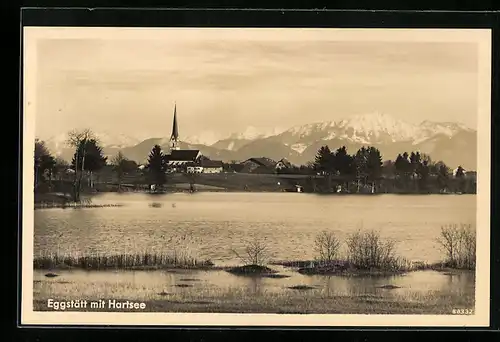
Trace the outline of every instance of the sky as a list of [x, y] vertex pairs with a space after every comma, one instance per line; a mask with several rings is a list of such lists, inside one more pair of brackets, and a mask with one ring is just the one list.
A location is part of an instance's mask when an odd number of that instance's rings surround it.
[[46, 138], [83, 128], [138, 137], [169, 137], [171, 132], [174, 103], [177, 107], [180, 136], [226, 136], [253, 126], [264, 131], [274, 128], [282, 129], [308, 123], [343, 119], [353, 115], [375, 112], [381, 112], [415, 124], [425, 120], [460, 122], [475, 128], [477, 124], [478, 92], [478, 49], [474, 42], [456, 39], [410, 39], [400, 34], [398, 39], [385, 39], [391, 35], [349, 35], [338, 30], [200, 29], [148, 29], [116, 31], [112, 34], [81, 29], [78, 34], [68, 34], [60, 31], [36, 41], [36, 136]]

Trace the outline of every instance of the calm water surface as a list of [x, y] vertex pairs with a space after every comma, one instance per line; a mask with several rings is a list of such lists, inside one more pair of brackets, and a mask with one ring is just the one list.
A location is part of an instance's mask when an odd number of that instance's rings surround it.
[[47, 209], [35, 211], [34, 255], [47, 252], [72, 253], [98, 252], [102, 253], [165, 252], [175, 249], [201, 259], [210, 259], [217, 265], [235, 264], [240, 263], [233, 251], [242, 252], [246, 242], [256, 237], [266, 241], [273, 259], [310, 259], [315, 257], [314, 240], [317, 233], [323, 230], [335, 230], [341, 240], [358, 228], [379, 230], [382, 236], [396, 240], [398, 254], [409, 259], [433, 262], [442, 260], [443, 256], [436, 241], [442, 225], [453, 223], [475, 224], [476, 210], [476, 195], [425, 195], [327, 196], [293, 193], [206, 193], [191, 194], [183, 193], [162, 195], [109, 193], [93, 197], [93, 204], [123, 204], [123, 207], [72, 209]]

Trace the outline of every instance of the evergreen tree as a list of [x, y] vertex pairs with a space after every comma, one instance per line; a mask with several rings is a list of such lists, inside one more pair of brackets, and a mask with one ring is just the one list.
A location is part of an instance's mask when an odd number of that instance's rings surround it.
[[335, 151], [335, 169], [336, 173], [338, 173], [342, 180], [342, 187], [344, 188], [348, 187], [349, 182], [351, 177], [355, 174], [354, 165], [354, 158], [348, 154], [346, 146], [342, 146]]
[[409, 156], [407, 152], [402, 153], [404, 154], [398, 154], [394, 164], [396, 172], [396, 174], [402, 186], [406, 189], [408, 188], [409, 178], [409, 176], [411, 172], [411, 165], [409, 160]]
[[366, 163], [367, 179], [371, 181], [372, 187], [372, 191], [375, 191], [375, 186], [376, 182], [382, 175], [382, 157], [380, 152], [377, 148], [373, 147], [369, 147], [366, 151], [367, 154], [366, 159]]
[[316, 156], [315, 159], [315, 168], [316, 170], [326, 174], [331, 174], [335, 167], [334, 162], [334, 155], [328, 146], [322, 146], [318, 151]]
[[75, 151], [71, 164], [73, 169], [76, 170], [76, 165], [78, 165], [78, 170], [82, 170], [90, 172], [94, 172], [99, 170], [106, 165], [107, 159], [103, 154], [102, 147], [98, 144], [97, 140], [92, 138], [93, 139], [85, 139], [80, 142], [78, 147], [78, 151]]
[[450, 171], [446, 164], [442, 162], [438, 162], [436, 165], [437, 169], [437, 179], [439, 187], [441, 191], [448, 189], [448, 185], [449, 175]]
[[167, 170], [165, 157], [159, 145], [155, 145], [149, 154], [148, 159], [147, 166], [151, 184], [153, 184], [158, 188], [162, 187], [166, 181], [166, 172]]
[[[93, 173], [100, 170], [105, 166], [107, 162], [107, 158], [103, 154], [102, 147], [99, 145], [97, 140], [93, 138], [88, 139], [82, 139], [79, 143], [77, 149], [74, 154], [71, 165], [74, 170], [77, 171], [77, 169], [83, 173], [84, 170], [88, 173], [89, 177], [88, 179], [90, 187], [93, 187]], [[78, 181], [81, 182], [81, 177]]]
[[335, 156], [332, 152], [328, 146], [323, 146], [319, 149], [315, 159], [315, 169], [320, 172], [325, 176], [326, 182], [326, 189], [328, 193], [332, 190], [331, 177], [334, 172], [335, 168]]
[[362, 147], [355, 153], [354, 160], [357, 183], [357, 191], [359, 192], [361, 184], [365, 185], [367, 179], [369, 175], [368, 165], [369, 153], [367, 148]]
[[413, 183], [415, 188], [417, 187], [417, 182], [415, 182], [416, 176], [418, 176], [418, 170], [420, 169], [421, 163], [421, 157], [419, 152], [411, 152], [409, 159], [410, 164], [408, 168], [409, 168], [409, 172]]
[[46, 175], [48, 179], [50, 184], [56, 165], [56, 160], [51, 154], [48, 148], [46, 147], [45, 142], [35, 138], [34, 162], [34, 166], [35, 186], [36, 188], [40, 182], [45, 182], [46, 180], [44, 176]]
[[336, 170], [339, 174], [340, 175], [345, 177], [353, 174], [353, 156], [349, 155], [345, 146], [342, 146], [335, 151], [335, 156]]
[[428, 160], [423, 160], [423, 162], [419, 163], [418, 168], [416, 172], [418, 176], [419, 188], [420, 191], [425, 191], [427, 187], [428, 180], [430, 172], [430, 168], [428, 164]]

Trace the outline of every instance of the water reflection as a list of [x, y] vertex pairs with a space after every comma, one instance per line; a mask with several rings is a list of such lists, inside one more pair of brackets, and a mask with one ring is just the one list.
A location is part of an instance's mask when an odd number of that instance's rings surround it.
[[[410, 273], [404, 276], [390, 277], [350, 277], [328, 276], [305, 276], [292, 271], [283, 271], [289, 278], [270, 278], [237, 276], [224, 271], [189, 271], [185, 270], [163, 271], [72, 271], [58, 271], [59, 276], [54, 278], [48, 278], [43, 275], [47, 272], [35, 271], [34, 276], [35, 281], [54, 284], [61, 283], [71, 283], [78, 287], [78, 293], [92, 295], [92, 291], [114, 291], [115, 296], [121, 293], [124, 297], [151, 296], [162, 292], [167, 293], [199, 294], [205, 291], [212, 293], [229, 293], [233, 291], [243, 291], [249, 295], [259, 296], [265, 293], [293, 293], [301, 291], [288, 290], [294, 286], [308, 286], [313, 287], [323, 295], [328, 297], [339, 296], [381, 296], [389, 298], [420, 296], [424, 296], [431, 292], [441, 292], [451, 294], [467, 294], [474, 293], [475, 283], [475, 277], [473, 272], [463, 272], [452, 275], [431, 271], [422, 271]], [[394, 285], [400, 288], [387, 290], [380, 287], [386, 285]]]

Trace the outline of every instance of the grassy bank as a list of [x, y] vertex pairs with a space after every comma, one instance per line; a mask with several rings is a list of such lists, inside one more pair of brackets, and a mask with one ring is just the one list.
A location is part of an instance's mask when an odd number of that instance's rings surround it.
[[[348, 194], [355, 194], [359, 191], [366, 194], [371, 192], [371, 188], [358, 189], [357, 180], [350, 178], [341, 178], [334, 176], [331, 180], [332, 184], [329, 184], [324, 176], [309, 174], [287, 174], [229, 173], [215, 174], [168, 174], [165, 186], [168, 191], [178, 191], [178, 186], [183, 187], [193, 181], [199, 191], [254, 192], [282, 192], [288, 189], [292, 189], [297, 185], [302, 186], [305, 193], [333, 194], [337, 185], [349, 184]], [[441, 188], [433, 181], [426, 189], [416, 188], [410, 184], [403, 186], [392, 178], [384, 178], [379, 181], [375, 192], [381, 194], [441, 194]], [[82, 192], [95, 190], [101, 192], [118, 192], [118, 181], [116, 177], [106, 176], [101, 177], [95, 174], [95, 186], [91, 189], [85, 181], [82, 185]], [[121, 190], [126, 191], [146, 190], [148, 186], [148, 180], [143, 174], [127, 175], [121, 184]], [[457, 184], [458, 180], [451, 178], [446, 194], [461, 193], [476, 194], [475, 185], [467, 186], [467, 190], [462, 188]], [[66, 180], [52, 181], [52, 191], [58, 191], [70, 193], [72, 189], [72, 181]]]
[[34, 200], [34, 209], [64, 208], [93, 208], [116, 207], [121, 207], [121, 204], [98, 204], [92, 203], [92, 201], [89, 197], [78, 202], [73, 201], [69, 195], [62, 193], [35, 193]]
[[[453, 309], [470, 309], [474, 307], [475, 300], [473, 290], [469, 293], [455, 293], [432, 291], [423, 294], [415, 293], [409, 293], [399, 296], [387, 296], [383, 289], [379, 294], [331, 295], [319, 289], [300, 290], [286, 289], [278, 293], [272, 293], [264, 291], [257, 293], [246, 288], [215, 289], [207, 288], [200, 288], [195, 291], [159, 292], [153, 292], [141, 288], [134, 292], [134, 296], [119, 295], [122, 291], [116, 290], [106, 298], [120, 300], [140, 301], [146, 303], [146, 308], [142, 310], [134, 310], [144, 312], [190, 312], [245, 313], [315, 314], [451, 314]], [[81, 292], [73, 290], [71, 285], [56, 292], [46, 290], [43, 295], [39, 293], [41, 284], [35, 283], [34, 310], [41, 311], [54, 310], [47, 307], [47, 299], [56, 298], [61, 301], [75, 299], [81, 299]], [[107, 294], [96, 291], [94, 295], [84, 297], [89, 301], [101, 299]], [[133, 310], [100, 309], [89, 309], [93, 311], [131, 311]], [[83, 311], [86, 309], [70, 309], [74, 311]], [[127, 293], [134, 289], [128, 289]]]
[[293, 261], [274, 261], [269, 264], [274, 265], [283, 266], [289, 268], [296, 269], [299, 273], [307, 275], [327, 275], [350, 276], [386, 276], [399, 275], [412, 272], [421, 271], [436, 271], [446, 273], [453, 273], [457, 271], [474, 271], [474, 269], [462, 269], [446, 262], [429, 263], [421, 262], [409, 262], [401, 265], [400, 267], [392, 269], [386, 269], [378, 267], [366, 268], [361, 268], [351, 265], [345, 260], [338, 260], [332, 263], [327, 263], [315, 260], [297, 260]]

